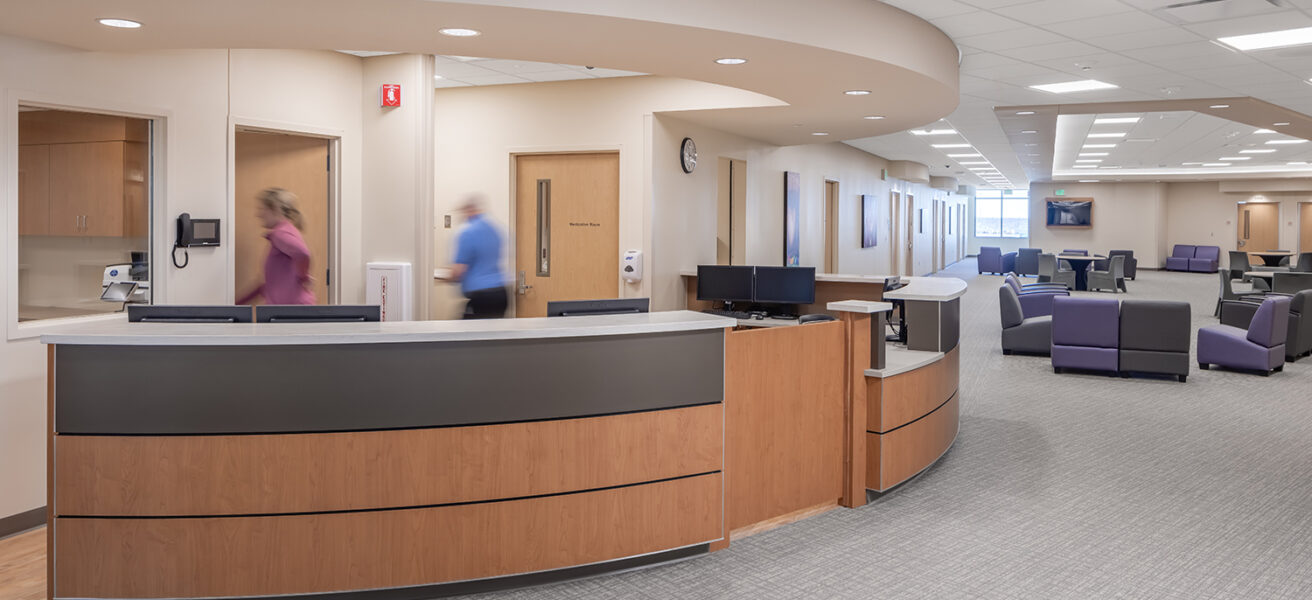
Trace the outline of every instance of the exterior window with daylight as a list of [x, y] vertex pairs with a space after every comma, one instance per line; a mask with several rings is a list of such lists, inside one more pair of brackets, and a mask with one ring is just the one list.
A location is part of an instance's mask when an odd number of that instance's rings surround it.
[[1010, 238], [1028, 238], [1029, 202], [1027, 190], [1012, 190], [982, 189], [977, 191], [975, 199], [975, 236], [979, 238], [993, 237]]

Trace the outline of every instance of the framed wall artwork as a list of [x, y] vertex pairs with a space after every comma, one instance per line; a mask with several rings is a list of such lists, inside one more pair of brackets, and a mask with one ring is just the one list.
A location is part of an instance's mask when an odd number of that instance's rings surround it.
[[784, 238], [784, 266], [800, 266], [800, 173], [785, 171], [784, 176]]
[[877, 246], [877, 229], [878, 217], [876, 212], [877, 208], [877, 203], [876, 196], [872, 195], [861, 195], [862, 203], [862, 248], [868, 248]]

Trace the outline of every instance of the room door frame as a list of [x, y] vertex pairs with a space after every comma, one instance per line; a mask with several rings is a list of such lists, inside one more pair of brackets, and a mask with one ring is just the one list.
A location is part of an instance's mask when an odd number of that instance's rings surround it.
[[1299, 208], [1297, 217], [1299, 221], [1297, 250], [1299, 253], [1312, 252], [1312, 242], [1304, 245], [1304, 240], [1312, 240], [1312, 201], [1302, 201], [1297, 203]]
[[838, 273], [839, 251], [841, 192], [841, 184], [837, 180], [825, 178], [823, 182], [824, 214], [824, 228], [825, 251], [823, 271], [827, 273]]
[[[1282, 244], [1282, 238], [1280, 225], [1282, 217], [1282, 202], [1241, 201], [1236, 203], [1236, 214], [1235, 229], [1236, 249], [1245, 252], [1264, 251], [1280, 248]], [[1244, 229], [1245, 224], [1242, 217], [1245, 213], [1244, 209], [1256, 205], [1269, 205], [1274, 207], [1274, 229], [1276, 238], [1271, 248], [1256, 248], [1248, 244], [1241, 246], [1239, 242], [1245, 239], [1252, 240], [1251, 217], [1248, 231], [1249, 235], [1246, 239], [1241, 233]]]
[[230, 302], [235, 300], [235, 283], [236, 253], [234, 232], [236, 209], [236, 135], [238, 131], [293, 135], [328, 140], [328, 154], [330, 163], [328, 193], [328, 255], [325, 264], [334, 276], [327, 288], [326, 304], [341, 304], [342, 289], [341, 246], [341, 184], [342, 170], [340, 161], [343, 130], [309, 125], [233, 116], [229, 118], [227, 137], [227, 188], [226, 227], [221, 228], [222, 245], [226, 247], [225, 253], [226, 271], [225, 293]]

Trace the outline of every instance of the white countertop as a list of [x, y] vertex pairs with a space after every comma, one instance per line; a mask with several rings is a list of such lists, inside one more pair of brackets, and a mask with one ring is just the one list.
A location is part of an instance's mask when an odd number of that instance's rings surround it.
[[893, 307], [892, 303], [867, 301], [859, 300], [846, 300], [844, 301], [829, 302], [826, 306], [827, 310], [839, 312], [851, 312], [855, 313], [868, 314], [891, 311]]
[[883, 292], [883, 300], [901, 300], [945, 302], [962, 296], [966, 293], [967, 285], [965, 281], [956, 278], [942, 277], [912, 277], [903, 279], [910, 281], [907, 285], [892, 291]]
[[125, 319], [54, 327], [40, 338], [43, 343], [90, 345], [165, 345], [170, 346], [343, 344], [502, 340], [639, 334], [731, 328], [737, 323], [735, 319], [690, 311], [670, 311], [649, 313], [545, 318], [355, 323], [201, 324], [191, 323], [128, 323]]
[[920, 351], [910, 350], [902, 346], [897, 346], [890, 344], [886, 346], [885, 369], [865, 369], [865, 375], [869, 377], [884, 378], [893, 376], [920, 368], [936, 362], [946, 355], [942, 352]]

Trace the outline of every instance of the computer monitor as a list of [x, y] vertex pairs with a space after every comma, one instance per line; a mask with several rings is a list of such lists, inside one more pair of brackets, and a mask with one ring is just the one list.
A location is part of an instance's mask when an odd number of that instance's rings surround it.
[[755, 271], [755, 280], [754, 301], [759, 303], [774, 304], [812, 304], [815, 300], [815, 267], [778, 267], [756, 266]]
[[255, 307], [255, 323], [317, 323], [340, 322], [379, 322], [381, 318], [381, 310], [379, 305], [263, 305]]
[[754, 267], [747, 266], [698, 265], [697, 300], [736, 302], [749, 302], [753, 300], [754, 282]]
[[128, 307], [128, 322], [202, 323], [252, 323], [252, 307], [247, 305], [238, 306], [184, 305], [139, 305], [131, 304]]
[[621, 299], [550, 301], [547, 305], [547, 317], [553, 317], [616, 314], [645, 313], [649, 311], [649, 298], [624, 298]]

